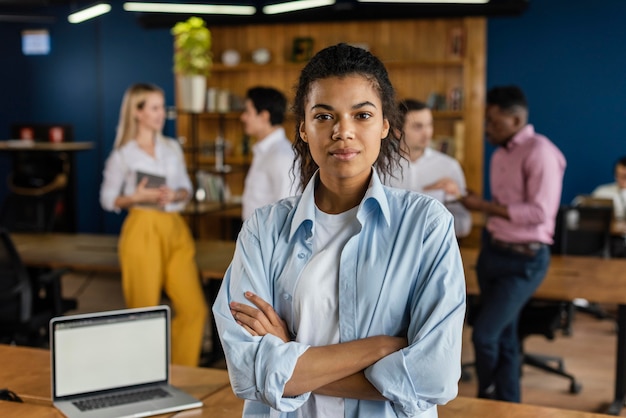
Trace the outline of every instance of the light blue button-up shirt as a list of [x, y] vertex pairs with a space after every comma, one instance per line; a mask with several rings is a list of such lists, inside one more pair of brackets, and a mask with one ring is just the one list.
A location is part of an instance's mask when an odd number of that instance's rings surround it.
[[[409, 346], [383, 358], [365, 370], [366, 378], [390, 401], [370, 401], [345, 399], [345, 417], [437, 417], [436, 405], [445, 403], [456, 397], [460, 375], [462, 331], [465, 309], [465, 283], [462, 262], [455, 236], [452, 217], [442, 204], [426, 195], [383, 186], [374, 170], [370, 185], [358, 209], [357, 216], [362, 230], [349, 240], [342, 251], [339, 272], [339, 325], [341, 343], [378, 335], [407, 336]], [[314, 177], [300, 196], [288, 198], [257, 210], [244, 224], [238, 238], [234, 258], [226, 273], [213, 310], [226, 358], [232, 387], [237, 396], [246, 399], [243, 417], [296, 417], [295, 410], [310, 398], [308, 393], [295, 397], [283, 397], [284, 386], [291, 376], [299, 356], [308, 349], [308, 345], [293, 341], [286, 343], [273, 335], [253, 336], [234, 321], [228, 304], [232, 301], [250, 304], [244, 297], [244, 291], [251, 291], [270, 303], [287, 324], [292, 335], [298, 335], [294, 320], [293, 295], [302, 271], [312, 255], [312, 238], [315, 233], [314, 200]]]

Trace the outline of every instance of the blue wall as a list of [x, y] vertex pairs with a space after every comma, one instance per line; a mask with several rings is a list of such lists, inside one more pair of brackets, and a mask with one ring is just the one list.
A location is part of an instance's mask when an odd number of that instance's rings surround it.
[[[530, 121], [538, 132], [545, 134], [559, 146], [568, 161], [564, 182], [562, 202], [569, 202], [578, 194], [591, 192], [596, 185], [613, 181], [613, 166], [618, 157], [626, 154], [626, 79], [625, 75], [626, 65], [626, 24], [626, 2], [622, 0], [600, 0], [592, 2], [580, 0], [531, 0], [528, 10], [519, 18], [490, 18], [488, 25], [487, 85], [518, 84], [523, 88], [529, 101]], [[487, 155], [492, 150], [488, 146]]]
[[[78, 25], [66, 23], [67, 7], [51, 8], [58, 20], [52, 24], [0, 23], [0, 98], [0, 138], [9, 138], [11, 122], [72, 123], [76, 141], [94, 141], [96, 148], [77, 153], [78, 187], [78, 229], [82, 232], [118, 233], [122, 215], [104, 214], [97, 201], [104, 161], [112, 147], [121, 99], [124, 91], [131, 84], [139, 81], [152, 82], [165, 88], [167, 105], [174, 104], [174, 78], [172, 72], [172, 39], [168, 29], [143, 29], [132, 14], [122, 11], [122, 0], [114, 0], [112, 13]], [[580, 0], [532, 0], [529, 9], [520, 17], [490, 18], [488, 23], [487, 86], [514, 83], [520, 85], [527, 94], [531, 110], [530, 119], [537, 131], [550, 137], [563, 151], [568, 161], [562, 201], [568, 203], [577, 193], [589, 193], [596, 184], [612, 181], [612, 164], [626, 149], [619, 134], [626, 131], [625, 106], [622, 99], [626, 94], [624, 73], [626, 57], [621, 48], [626, 37], [626, 2], [619, 0], [598, 0], [592, 3]], [[21, 29], [49, 28], [52, 39], [52, 50], [49, 56], [22, 56], [20, 42]], [[6, 179], [10, 160], [0, 152], [0, 179]], [[6, 194], [5, 182], [0, 180], [0, 199]], [[492, 150], [487, 146], [486, 162]], [[170, 125], [168, 135], [174, 132]]]

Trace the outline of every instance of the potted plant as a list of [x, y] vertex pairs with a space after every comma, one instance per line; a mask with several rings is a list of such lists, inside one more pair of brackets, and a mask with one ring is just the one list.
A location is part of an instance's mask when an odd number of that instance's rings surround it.
[[191, 16], [188, 20], [176, 23], [171, 32], [174, 37], [174, 70], [179, 84], [180, 100], [180, 106], [183, 110], [198, 113], [204, 110], [206, 91], [206, 79], [210, 74], [212, 65], [211, 40], [211, 34], [203, 19]]

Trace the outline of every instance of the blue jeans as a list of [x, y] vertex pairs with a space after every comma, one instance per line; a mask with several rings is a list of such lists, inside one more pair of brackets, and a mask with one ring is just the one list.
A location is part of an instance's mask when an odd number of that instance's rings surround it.
[[550, 254], [548, 245], [543, 245], [534, 256], [521, 254], [494, 246], [488, 233], [484, 232], [476, 269], [480, 292], [481, 307], [474, 321], [472, 339], [474, 347], [479, 397], [487, 397], [512, 402], [520, 402], [520, 345], [517, 333], [518, 318], [522, 309], [542, 282], [550, 262]]

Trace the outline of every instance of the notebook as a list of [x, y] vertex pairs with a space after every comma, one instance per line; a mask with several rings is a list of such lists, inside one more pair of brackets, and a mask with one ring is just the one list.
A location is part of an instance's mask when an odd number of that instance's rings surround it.
[[197, 399], [170, 384], [170, 310], [167, 305], [146, 308], [128, 309], [67, 316], [53, 318], [50, 322], [50, 339], [53, 405], [69, 418], [141, 417], [199, 407], [203, 404]]
[[136, 171], [136, 181], [138, 185], [144, 178], [147, 178], [147, 182], [145, 187], [150, 188], [158, 188], [166, 183], [166, 178], [163, 176], [153, 174], [141, 171]]

